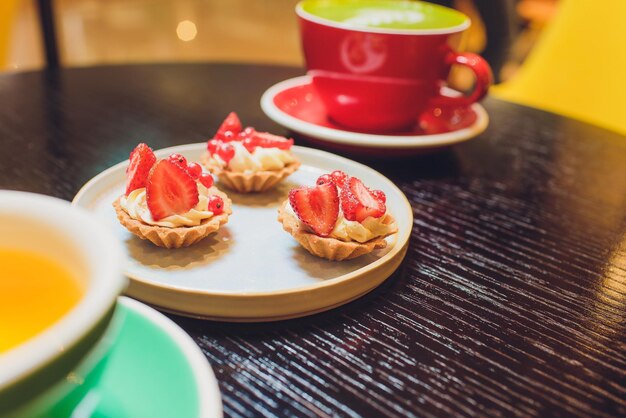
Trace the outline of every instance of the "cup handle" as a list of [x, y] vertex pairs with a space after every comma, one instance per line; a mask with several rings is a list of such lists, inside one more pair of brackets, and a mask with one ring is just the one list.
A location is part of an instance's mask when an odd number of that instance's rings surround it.
[[493, 82], [493, 78], [492, 71], [487, 61], [477, 54], [463, 52], [463, 53], [450, 50], [446, 57], [446, 63], [449, 65], [457, 64], [465, 66], [472, 70], [476, 79], [475, 88], [471, 94], [454, 97], [445, 96], [441, 95], [435, 98], [432, 104], [437, 106], [466, 107], [482, 99], [486, 94], [490, 86]]

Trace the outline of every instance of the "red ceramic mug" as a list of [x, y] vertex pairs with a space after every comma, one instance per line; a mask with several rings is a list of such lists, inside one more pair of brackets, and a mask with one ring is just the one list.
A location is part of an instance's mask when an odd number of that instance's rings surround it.
[[[415, 124], [421, 114], [438, 106], [446, 107], [467, 106], [483, 98], [492, 82], [491, 70], [486, 61], [476, 54], [456, 52], [450, 45], [454, 36], [469, 27], [469, 18], [455, 10], [423, 2], [382, 0], [303, 0], [296, 7], [307, 69], [331, 119], [349, 129], [370, 132], [391, 132], [406, 129]], [[441, 96], [440, 91], [453, 64], [465, 65], [475, 73], [476, 85], [471, 95], [456, 97]]]

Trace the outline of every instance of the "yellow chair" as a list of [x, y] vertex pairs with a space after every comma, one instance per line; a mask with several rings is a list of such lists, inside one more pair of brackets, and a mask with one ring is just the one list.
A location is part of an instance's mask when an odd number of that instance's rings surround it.
[[10, 45], [10, 36], [12, 31], [15, 13], [17, 8], [17, 0], [0, 0], [0, 70], [6, 67], [7, 63]]
[[494, 96], [506, 100], [558, 113], [604, 127], [626, 135], [626, 25], [623, 20], [626, 15], [626, 0], [561, 0], [558, 12], [517, 74], [510, 80], [489, 90]]

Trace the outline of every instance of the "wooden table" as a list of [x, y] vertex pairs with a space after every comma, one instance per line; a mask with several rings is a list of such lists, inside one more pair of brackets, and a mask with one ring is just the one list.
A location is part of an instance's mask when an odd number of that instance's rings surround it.
[[[415, 220], [409, 251], [401, 268], [377, 290], [346, 306], [307, 318], [267, 324], [228, 324], [173, 317], [201, 347], [219, 379], [226, 416], [525, 416], [550, 415], [611, 416], [626, 414], [626, 138], [581, 122], [488, 98], [485, 104], [492, 121], [486, 132], [474, 140], [437, 154], [392, 161], [365, 161], [397, 183], [412, 203]], [[106, 168], [124, 159], [140, 139], [157, 148], [206, 140], [229, 110], [237, 110], [244, 121], [261, 129], [285, 132], [265, 117], [258, 106], [261, 93], [273, 83], [304, 73], [300, 68], [210, 64], [106, 67], [0, 75], [0, 187], [42, 193], [70, 200], [82, 184]]]

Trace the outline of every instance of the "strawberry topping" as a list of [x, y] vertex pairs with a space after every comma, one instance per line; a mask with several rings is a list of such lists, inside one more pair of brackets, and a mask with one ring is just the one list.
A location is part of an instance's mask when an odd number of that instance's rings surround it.
[[336, 170], [329, 174], [331, 176], [334, 183], [337, 187], [343, 187], [345, 182], [346, 181], [348, 177], [346, 173], [342, 171], [338, 170]]
[[239, 141], [251, 154], [257, 147], [266, 148], [276, 148], [284, 150], [288, 150], [292, 147], [294, 143], [293, 139], [288, 139], [284, 137], [264, 132], [258, 132], [252, 127], [247, 127], [243, 130], [240, 120], [235, 112], [231, 112], [222, 124], [216, 133], [213, 139], [209, 140], [207, 145], [208, 151], [212, 154], [217, 154], [227, 163], [232, 159], [231, 152], [234, 157], [234, 150], [228, 143], [234, 141]]
[[317, 179], [316, 184], [320, 185], [326, 183], [331, 183], [338, 187], [338, 188], [342, 188], [347, 178], [347, 174], [340, 170], [336, 170], [329, 174], [325, 174], [321, 176]]
[[148, 176], [152, 167], [156, 162], [156, 158], [151, 148], [143, 143], [139, 143], [130, 155], [130, 163], [126, 170], [126, 178], [127, 178], [125, 194], [127, 196], [134, 190], [145, 187]]
[[202, 173], [202, 167], [198, 164], [194, 162], [188, 164], [186, 170], [189, 175], [195, 180], [199, 180], [198, 179]]
[[248, 152], [253, 153], [257, 146], [255, 139], [251, 137], [247, 137], [242, 140], [242, 143]]
[[294, 143], [293, 139], [288, 139], [284, 137], [264, 132], [257, 132], [253, 137], [257, 146], [264, 148], [276, 148], [284, 150], [288, 150], [292, 147]]
[[210, 154], [214, 154], [219, 156], [227, 165], [229, 161], [233, 158], [235, 154], [235, 150], [233, 146], [228, 142], [224, 142], [218, 139], [213, 139], [208, 141], [207, 148]]
[[337, 189], [333, 184], [326, 183], [312, 188], [306, 187], [302, 187], [291, 190], [289, 194], [289, 202], [300, 220], [312, 229], [316, 234], [324, 237], [330, 235], [334, 228], [339, 214], [339, 197]]
[[386, 210], [384, 194], [380, 191], [373, 192], [369, 189], [357, 178], [353, 177], [349, 177], [346, 181], [341, 191], [341, 204], [342, 210], [346, 219], [353, 221], [361, 222], [368, 217], [378, 218], [385, 214]]
[[254, 132], [253, 134], [245, 137], [242, 142], [245, 148], [252, 153], [257, 147], [266, 148], [276, 148], [284, 150], [289, 150], [294, 143], [293, 139], [288, 139], [284, 137], [264, 132]]
[[217, 153], [224, 162], [228, 163], [233, 158], [235, 154], [235, 150], [233, 146], [232, 145], [227, 143], [223, 143], [218, 147], [217, 152]]
[[224, 207], [223, 199], [219, 196], [215, 195], [210, 195], [208, 199], [208, 205], [207, 209], [217, 216], [223, 213]]
[[167, 158], [171, 161], [179, 165], [183, 168], [187, 168], [187, 161], [185, 157], [180, 154], [176, 153], [173, 153]]
[[237, 140], [244, 140], [244, 139], [253, 137], [255, 135], [256, 131], [253, 127], [247, 127], [237, 135]]
[[218, 129], [215, 135], [215, 139], [220, 139], [227, 142], [234, 139], [242, 130], [242, 126], [238, 116], [235, 112], [231, 112], [226, 118]]
[[216, 153], [217, 149], [223, 142], [224, 141], [216, 139], [212, 139], [207, 142], [207, 148], [208, 152], [212, 155]]
[[317, 185], [321, 185], [329, 183], [334, 184], [333, 180], [330, 174], [324, 174], [317, 179], [316, 183]]
[[199, 196], [196, 183], [183, 167], [168, 159], [158, 161], [149, 174], [146, 186], [146, 195], [147, 205], [151, 213], [154, 220], [156, 221], [175, 214], [184, 214], [194, 207], [199, 202]]
[[209, 188], [213, 186], [214, 182], [214, 180], [211, 174], [207, 173], [202, 173], [199, 177], [199, 182], [207, 188]]
[[384, 205], [386, 202], [386, 195], [380, 190], [371, 190], [372, 195], [378, 200], [381, 201]]

